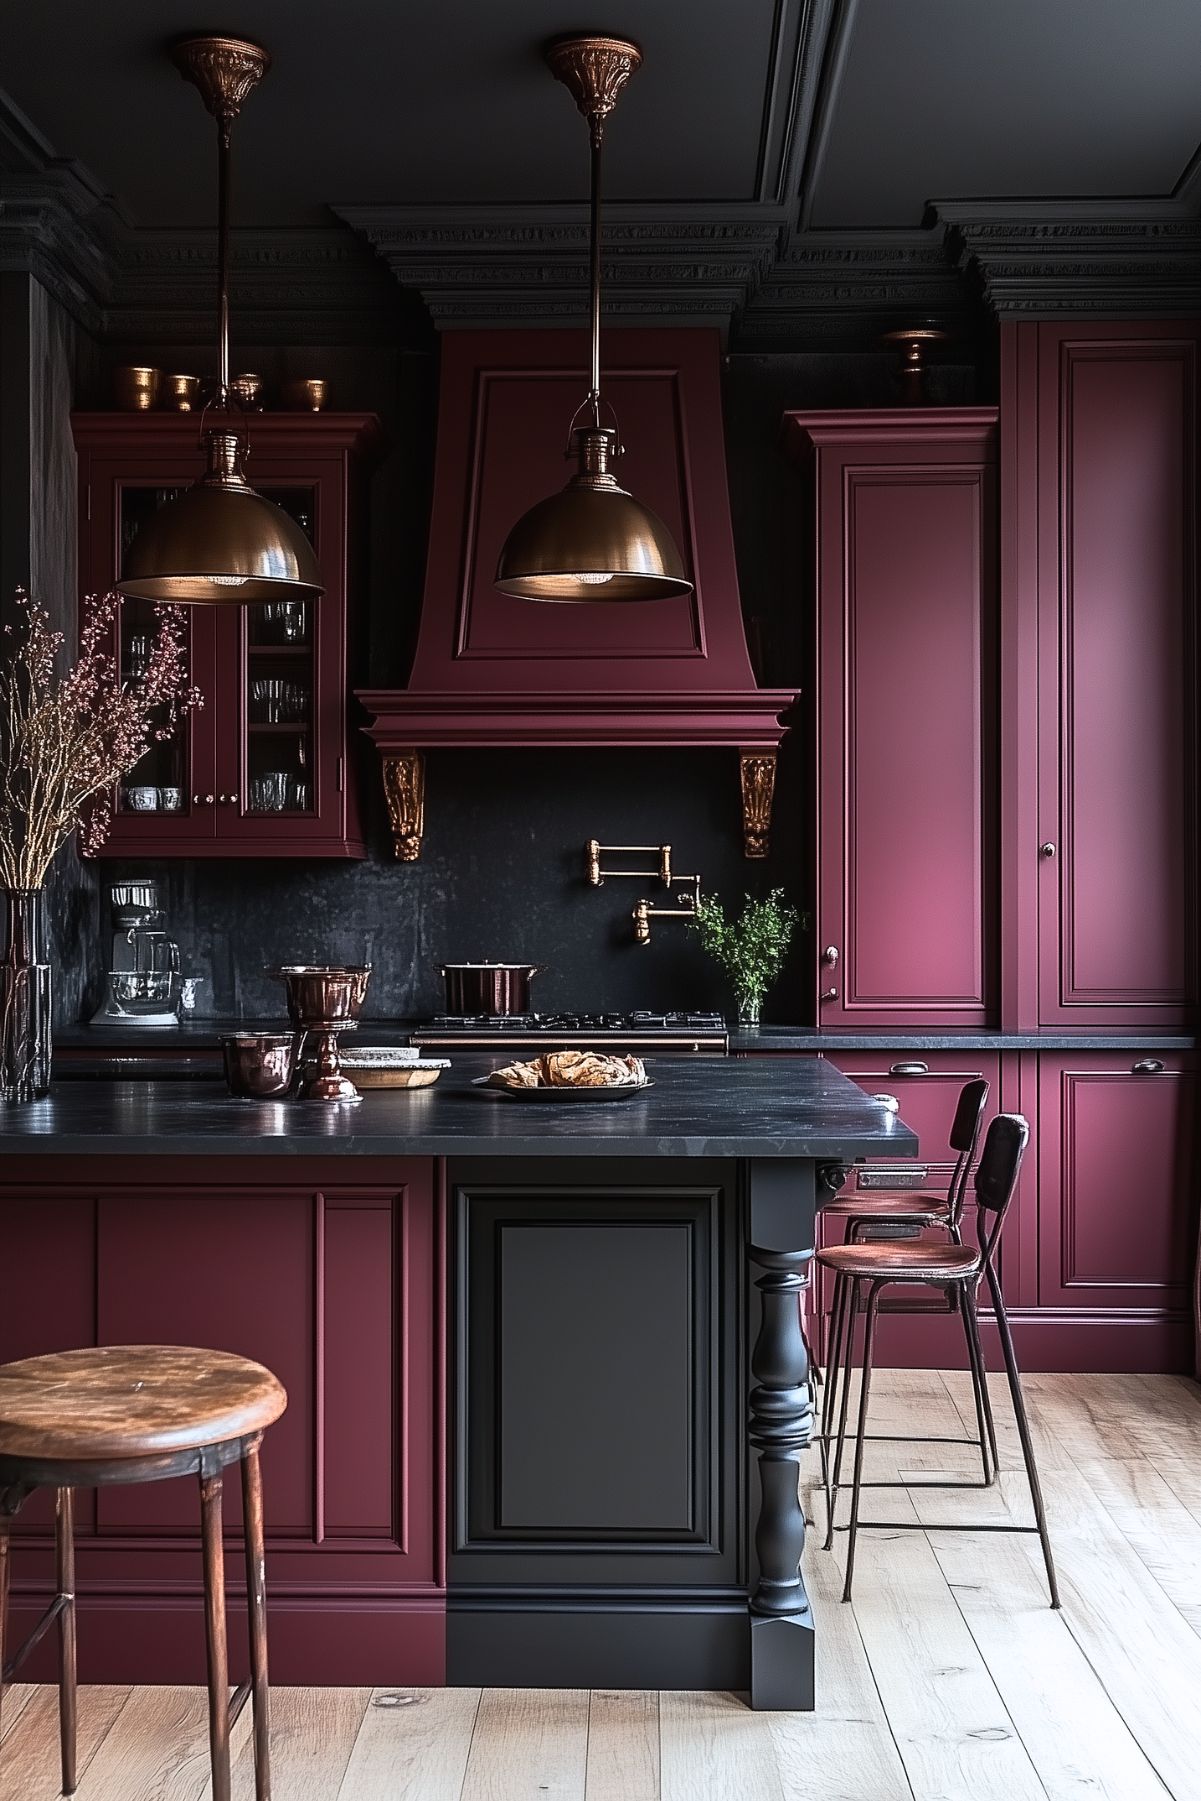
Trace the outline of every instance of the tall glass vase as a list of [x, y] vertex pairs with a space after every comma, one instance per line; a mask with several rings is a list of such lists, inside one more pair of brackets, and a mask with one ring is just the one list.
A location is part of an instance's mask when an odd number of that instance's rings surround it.
[[0, 1101], [27, 1102], [42, 1098], [49, 1090], [51, 1066], [51, 968], [42, 958], [42, 890], [5, 889], [6, 928], [0, 958]]

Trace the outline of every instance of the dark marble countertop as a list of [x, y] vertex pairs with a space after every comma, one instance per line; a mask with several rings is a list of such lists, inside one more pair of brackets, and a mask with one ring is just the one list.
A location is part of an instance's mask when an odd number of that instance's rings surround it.
[[645, 1060], [655, 1088], [624, 1101], [596, 1104], [523, 1102], [471, 1087], [472, 1078], [504, 1062], [504, 1056], [458, 1056], [436, 1085], [422, 1090], [373, 1091], [351, 1106], [235, 1100], [213, 1085], [150, 1080], [56, 1083], [46, 1100], [22, 1106], [0, 1104], [0, 1155], [170, 1154], [175, 1155], [428, 1155], [806, 1157], [845, 1159], [874, 1155], [916, 1156], [918, 1140], [908, 1127], [829, 1064], [818, 1060], [656, 1057]]
[[[1188, 1050], [1196, 1047], [1197, 1035], [1185, 1032], [1048, 1029], [1024, 1032], [896, 1029], [864, 1031], [825, 1031], [785, 1024], [767, 1024], [755, 1031], [730, 1028], [730, 1050], [737, 1053], [771, 1054], [800, 1051], [880, 1051], [1129, 1050]], [[79, 1053], [138, 1052], [148, 1057], [164, 1054], [183, 1058], [192, 1053], [216, 1051], [219, 1034], [253, 1026], [288, 1030], [286, 1021], [240, 1021], [232, 1019], [200, 1019], [175, 1027], [141, 1028], [108, 1023], [60, 1028], [55, 1035], [55, 1045], [72, 1054], [73, 1062]], [[359, 1036], [363, 1043], [386, 1045], [406, 1043], [416, 1026], [415, 1021], [362, 1021]]]

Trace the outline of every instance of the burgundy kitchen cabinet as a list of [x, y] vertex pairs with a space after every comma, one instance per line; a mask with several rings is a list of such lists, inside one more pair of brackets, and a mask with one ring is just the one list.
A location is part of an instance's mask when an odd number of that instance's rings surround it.
[[[115, 798], [111, 831], [101, 856], [181, 856], [354, 857], [364, 855], [350, 744], [351, 617], [360, 598], [360, 543], [366, 466], [379, 429], [372, 414], [249, 414], [243, 420], [250, 447], [248, 470], [252, 482], [293, 516], [314, 542], [327, 587], [317, 599], [240, 608], [183, 608], [190, 670], [205, 699], [176, 740], [153, 746]], [[84, 592], [108, 592], [140, 522], [197, 476], [201, 466], [196, 415], [83, 413], [73, 417], [80, 481], [80, 578]], [[136, 674], [155, 625], [153, 605], [127, 598], [112, 643], [123, 674]], [[153, 795], [154, 808], [137, 807]]]
[[1003, 327], [1004, 507], [1004, 823], [1005, 1011], [1010, 1025], [1168, 1027], [1191, 1023], [1197, 997], [1196, 457], [1198, 324], [1182, 320], [1131, 324], [1022, 324]]
[[790, 446], [810, 460], [815, 476], [813, 536], [817, 601], [816, 766], [818, 839], [815, 1015], [820, 1026], [976, 1026], [993, 1022], [995, 959], [994, 859], [997, 413], [989, 408], [788, 414], [785, 427]]
[[1198, 1193], [1193, 1176], [1197, 1095], [1194, 1058], [1181, 1052], [1109, 1053], [1083, 1051], [1039, 1055], [1037, 1126], [1034, 1147], [1038, 1170], [1037, 1305], [1047, 1336], [1059, 1339], [1058, 1359], [1042, 1366], [1059, 1368], [1192, 1370], [1191, 1296], [1198, 1227]]
[[[219, 1346], [264, 1361], [289, 1391], [288, 1410], [263, 1442], [268, 1582], [272, 1614], [272, 1674], [279, 1681], [370, 1682], [385, 1668], [401, 1683], [441, 1683], [445, 1678], [443, 1541], [442, 1218], [431, 1161], [358, 1160], [350, 1183], [347, 1168], [307, 1164], [304, 1173], [256, 1158], [216, 1175], [211, 1159], [196, 1184], [180, 1185], [178, 1162], [107, 1160], [99, 1182], [73, 1162], [47, 1183], [47, 1168], [11, 1157], [0, 1181], [0, 1362], [74, 1344], [162, 1342]], [[84, 1670], [103, 1671], [106, 1680], [199, 1682], [204, 1670], [198, 1506], [194, 1482], [182, 1480], [81, 1495], [79, 1529], [80, 1652]], [[52, 1512], [40, 1495], [18, 1517], [14, 1609], [32, 1618], [34, 1593], [52, 1568]], [[237, 1483], [226, 1488], [226, 1528], [241, 1527]], [[229, 1544], [232, 1612], [241, 1613], [235, 1545]], [[235, 1619], [230, 1653], [239, 1660], [245, 1638]]]

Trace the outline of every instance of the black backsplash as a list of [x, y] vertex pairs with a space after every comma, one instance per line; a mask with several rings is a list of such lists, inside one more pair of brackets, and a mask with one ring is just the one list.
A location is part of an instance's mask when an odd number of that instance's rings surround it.
[[[441, 961], [531, 961], [545, 966], [532, 991], [538, 1008], [728, 1007], [731, 997], [684, 921], [653, 922], [650, 946], [635, 944], [630, 910], [640, 895], [662, 903], [667, 893], [657, 882], [613, 879], [594, 889], [584, 877], [584, 840], [671, 845], [679, 872], [700, 872], [704, 889], [732, 901], [779, 883], [795, 893], [801, 885], [788, 853], [797, 835], [785, 828], [773, 857], [747, 864], [741, 850], [737, 757], [733, 751], [515, 751], [436, 751], [427, 758], [426, 834], [421, 863], [407, 866], [381, 854], [353, 864], [200, 861], [159, 864], [172, 931], [181, 942], [185, 972], [203, 977], [197, 1013], [270, 1017], [280, 1012], [282, 992], [263, 967], [281, 961], [367, 960], [374, 966], [367, 1012], [378, 1018], [422, 1016], [442, 1009]], [[783, 823], [795, 808], [795, 783], [786, 766], [777, 796]], [[802, 1004], [781, 985], [776, 1011], [794, 1018]], [[375, 808], [369, 832], [372, 845], [387, 843], [386, 824]], [[112, 865], [114, 880], [137, 869]]]
[[[656, 922], [647, 948], [634, 943], [630, 913], [636, 898], [663, 899], [657, 884], [615, 879], [594, 890], [583, 879], [584, 840], [672, 845], [675, 866], [730, 903], [780, 884], [801, 910], [811, 905], [808, 739], [803, 724], [781, 751], [771, 858], [751, 863], [742, 857], [737, 758], [733, 751], [442, 751], [427, 757], [426, 838], [420, 864], [393, 861], [374, 754], [363, 756], [369, 859], [356, 863], [209, 861], [101, 865], [101, 881], [148, 872], [160, 876], [187, 972], [202, 977], [197, 1011], [207, 1016], [277, 1017], [282, 993], [263, 966], [282, 961], [366, 959], [375, 967], [367, 1012], [377, 1018], [423, 1016], [441, 1008], [440, 961], [526, 960], [547, 966], [533, 988], [539, 1008], [732, 1007], [730, 992], [683, 921]], [[804, 577], [809, 539], [804, 478], [779, 452], [779, 421], [786, 407], [891, 404], [895, 358], [872, 356], [741, 356], [726, 372], [727, 455], [742, 599], [763, 683], [801, 688], [806, 678], [811, 619]], [[430, 443], [429, 412], [396, 410], [387, 422], [394, 452], [374, 485], [370, 679], [401, 680], [424, 554], [424, 529], [411, 522], [402, 546], [395, 537], [398, 495], [411, 492], [422, 445]], [[812, 936], [806, 929], [765, 1009], [767, 1017], [802, 1024], [811, 1017]], [[965, 405], [976, 397], [974, 371], [962, 365], [938, 370], [932, 399]], [[377, 355], [356, 394], [345, 370], [338, 400], [363, 405], [383, 375]], [[91, 1003], [99, 994], [105, 939], [98, 940], [90, 973]]]

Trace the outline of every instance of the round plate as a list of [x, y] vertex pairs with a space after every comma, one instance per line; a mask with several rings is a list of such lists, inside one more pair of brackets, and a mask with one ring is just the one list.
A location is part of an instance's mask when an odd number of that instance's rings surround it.
[[472, 1085], [518, 1100], [533, 1101], [608, 1102], [628, 1099], [646, 1092], [656, 1084], [650, 1079], [642, 1083], [594, 1087], [545, 1086], [518, 1088], [495, 1083], [490, 1077], [474, 1078]]

